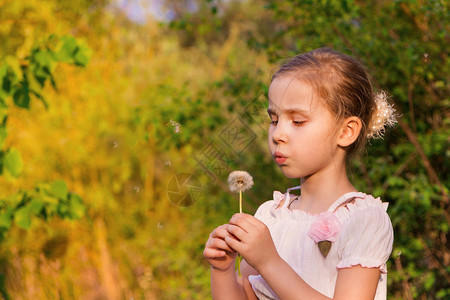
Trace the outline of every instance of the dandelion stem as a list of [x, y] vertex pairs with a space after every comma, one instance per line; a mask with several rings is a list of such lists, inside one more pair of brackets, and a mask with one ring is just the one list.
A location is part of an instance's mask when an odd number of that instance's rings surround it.
[[[242, 190], [239, 190], [239, 210], [241, 214], [242, 212]], [[242, 259], [240, 253], [238, 256], [238, 267], [237, 265], [239, 277], [241, 277], [241, 272], [240, 268], [241, 260]]]
[[242, 213], [242, 190], [239, 190], [239, 205], [240, 213]]
[[241, 261], [241, 257], [239, 254], [238, 259], [238, 266], [237, 264], [238, 274], [240, 278], [241, 276], [241, 271], [240, 267]]

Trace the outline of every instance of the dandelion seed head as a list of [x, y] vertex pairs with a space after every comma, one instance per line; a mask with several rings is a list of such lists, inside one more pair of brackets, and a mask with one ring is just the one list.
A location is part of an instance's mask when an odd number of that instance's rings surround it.
[[253, 185], [254, 184], [252, 176], [247, 172], [245, 171], [234, 171], [230, 173], [227, 181], [229, 185], [230, 191], [235, 192], [244, 191], [250, 189]]

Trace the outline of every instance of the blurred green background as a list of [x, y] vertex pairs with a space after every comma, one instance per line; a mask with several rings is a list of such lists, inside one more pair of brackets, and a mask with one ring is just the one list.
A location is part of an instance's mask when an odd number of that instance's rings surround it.
[[266, 144], [268, 123], [266, 96], [270, 74], [284, 58], [322, 46], [329, 46], [359, 58], [368, 66], [378, 88], [388, 91], [401, 119], [397, 127], [387, 132], [383, 140], [373, 141], [351, 165], [352, 179], [357, 188], [391, 202], [388, 211], [395, 229], [394, 250], [388, 263], [389, 299], [449, 299], [449, 243], [449, 101], [448, 66], [449, 18], [447, 1], [362, 1], [350, 0], [286, 1], [186, 0], [122, 1], [0, 0], [0, 295], [5, 299], [210, 299], [209, 267], [202, 257], [203, 246], [212, 229], [226, 222], [238, 208], [237, 195], [227, 191], [226, 178], [231, 170], [244, 169], [254, 176], [255, 185], [244, 197], [244, 210], [252, 214], [260, 204], [272, 197], [273, 189], [282, 191], [298, 182], [284, 178], [271, 159]]

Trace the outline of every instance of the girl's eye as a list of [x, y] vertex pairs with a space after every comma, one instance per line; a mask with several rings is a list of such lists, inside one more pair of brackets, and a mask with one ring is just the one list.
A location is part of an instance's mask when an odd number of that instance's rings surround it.
[[293, 121], [294, 125], [299, 126], [303, 125], [304, 122], [305, 124], [305, 121]]
[[278, 121], [279, 120], [271, 120], [270, 124], [273, 125], [277, 125]]

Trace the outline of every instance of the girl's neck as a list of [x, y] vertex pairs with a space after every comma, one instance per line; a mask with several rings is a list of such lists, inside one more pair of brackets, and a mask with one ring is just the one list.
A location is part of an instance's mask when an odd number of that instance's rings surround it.
[[346, 193], [358, 191], [351, 183], [348, 178], [345, 169], [335, 174], [328, 174], [331, 176], [319, 176], [323, 178], [319, 178], [313, 176], [301, 179], [301, 201], [291, 208], [295, 209], [299, 209], [313, 214], [317, 214], [325, 211], [341, 196]]

